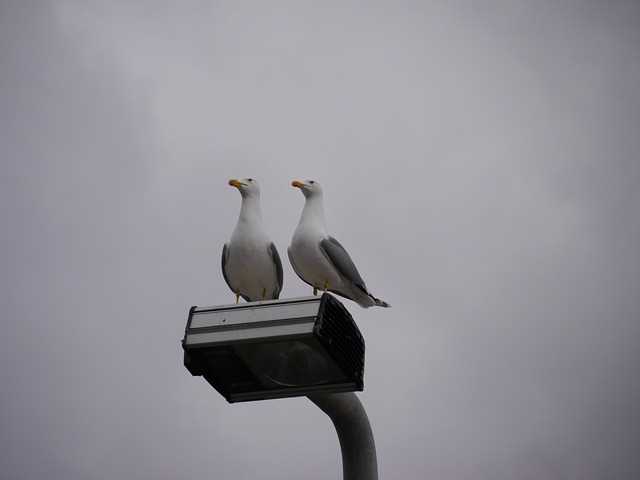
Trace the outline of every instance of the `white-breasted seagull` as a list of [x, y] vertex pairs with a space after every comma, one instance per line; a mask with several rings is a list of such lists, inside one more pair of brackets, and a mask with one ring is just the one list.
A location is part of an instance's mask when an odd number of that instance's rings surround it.
[[250, 178], [229, 180], [229, 185], [237, 188], [242, 196], [241, 207], [237, 223], [233, 231], [230, 241], [224, 245], [222, 253], [222, 272], [225, 280], [229, 287], [235, 294], [237, 304], [240, 296], [247, 301], [278, 299], [283, 285], [283, 273], [281, 261], [275, 245], [270, 239], [263, 226], [262, 215], [260, 205], [260, 190], [257, 180]]
[[297, 227], [293, 235], [288, 251], [290, 262], [297, 275], [306, 283], [313, 287], [315, 295], [318, 290], [329, 291], [354, 301], [364, 308], [373, 306], [390, 307], [387, 303], [373, 296], [368, 290], [366, 285], [349, 255], [342, 245], [327, 233], [324, 215], [322, 188], [318, 182], [313, 180], [302, 181], [294, 180], [291, 185], [300, 189], [305, 197], [305, 204]]

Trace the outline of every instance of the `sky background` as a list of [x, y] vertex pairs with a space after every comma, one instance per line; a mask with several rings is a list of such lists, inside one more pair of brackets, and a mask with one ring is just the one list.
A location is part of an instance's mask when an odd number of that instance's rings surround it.
[[[304, 200], [289, 184], [294, 177], [322, 182], [329, 230], [348, 248], [372, 292], [394, 307], [364, 310], [345, 299], [367, 341], [366, 391], [361, 394], [376, 437], [381, 478], [437, 478], [443, 480], [635, 479], [640, 477], [640, 187], [640, 5], [634, 1], [341, 2], [130, 2], [0, 1], [0, 298], [2, 309], [0, 367], [0, 477], [10, 479], [340, 479], [340, 455], [334, 429], [325, 415], [304, 398], [229, 405], [202, 378], [192, 377], [182, 365], [181, 343], [188, 307], [232, 302], [219, 268], [220, 251], [235, 225], [241, 197], [225, 183], [231, 177], [254, 177], [261, 181], [264, 217], [283, 258]], [[285, 261], [284, 297], [310, 293]]]

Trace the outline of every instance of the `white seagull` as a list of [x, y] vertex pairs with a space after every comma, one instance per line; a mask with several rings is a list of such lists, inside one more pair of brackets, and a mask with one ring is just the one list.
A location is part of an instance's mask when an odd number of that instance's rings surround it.
[[237, 304], [241, 295], [246, 301], [254, 301], [272, 299], [277, 299], [282, 289], [283, 281], [283, 272], [280, 257], [274, 244], [264, 230], [260, 205], [260, 190], [257, 180], [250, 178], [240, 180], [236, 179], [229, 180], [229, 185], [237, 188], [242, 196], [242, 202], [238, 220], [229, 242], [224, 245], [222, 253], [222, 272], [225, 280], [229, 287], [235, 294]]
[[313, 287], [315, 296], [318, 289], [325, 291], [330, 291], [354, 301], [364, 308], [373, 306], [390, 307], [387, 303], [375, 297], [370, 293], [348, 253], [336, 239], [328, 235], [324, 217], [322, 188], [318, 182], [311, 180], [304, 182], [296, 180], [290, 184], [300, 189], [305, 197], [305, 204], [297, 227], [294, 233], [288, 251], [290, 262], [297, 275], [306, 283]]

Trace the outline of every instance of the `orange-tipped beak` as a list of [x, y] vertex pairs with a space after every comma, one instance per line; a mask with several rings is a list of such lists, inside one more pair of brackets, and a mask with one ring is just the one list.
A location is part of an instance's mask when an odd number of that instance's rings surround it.
[[239, 180], [235, 179], [230, 179], [228, 183], [229, 185], [238, 188], [240, 188], [242, 184]]
[[293, 180], [295, 181], [292, 181], [291, 186], [294, 187], [298, 188], [302, 188], [304, 187], [304, 183], [297, 180]]

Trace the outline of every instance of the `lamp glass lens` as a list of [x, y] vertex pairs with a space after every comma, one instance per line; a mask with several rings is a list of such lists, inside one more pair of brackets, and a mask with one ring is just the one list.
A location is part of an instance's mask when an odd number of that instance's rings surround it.
[[346, 378], [341, 370], [314, 338], [258, 344], [246, 344], [234, 346], [237, 355], [265, 388], [278, 388], [311, 385], [320, 385], [325, 383], [342, 381]]

